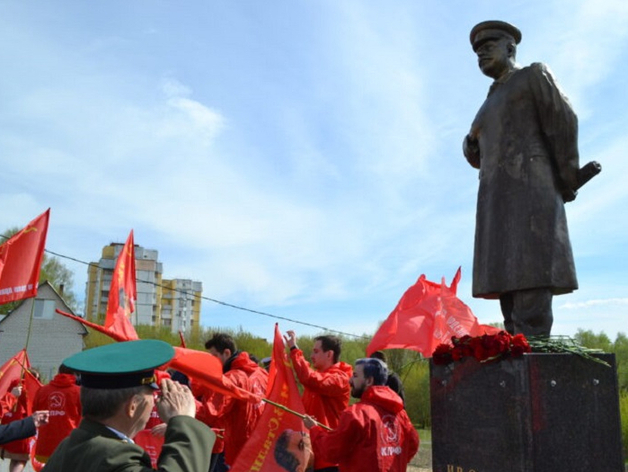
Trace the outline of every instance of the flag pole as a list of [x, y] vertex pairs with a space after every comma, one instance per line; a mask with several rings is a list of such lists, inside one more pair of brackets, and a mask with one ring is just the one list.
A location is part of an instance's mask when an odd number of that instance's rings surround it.
[[[24, 350], [27, 354], [27, 351], [30, 339], [34, 314], [34, 308], [35, 304], [36, 296], [31, 299], [33, 300], [32, 301], [30, 315], [28, 327], [26, 340]], [[25, 365], [21, 364], [22, 369], [21, 370], [20, 378], [22, 381], [24, 377]]]
[[[284, 405], [280, 404], [266, 398], [262, 398], [262, 401], [266, 402], [275, 406], [283, 410], [293, 414], [296, 416], [301, 417], [299, 418], [304, 419], [307, 415], [297, 412], [289, 408]], [[328, 426], [321, 423], [315, 420], [313, 421], [319, 426], [329, 431], [333, 429]]]
[[[24, 350], [26, 356], [31, 333], [33, 317], [34, 317], [34, 309], [36, 296], [32, 298], [31, 310], [28, 327], [26, 340]], [[20, 375], [20, 384], [23, 382], [26, 368], [25, 363], [20, 363], [21, 368]], [[17, 400], [13, 406], [12, 411], [15, 412], [18, 406]]]
[[34, 316], [34, 310], [36, 297], [32, 298], [32, 302], [30, 316], [27, 333], [27, 336], [25, 345], [24, 349], [27, 351], [30, 339], [32, 327], [32, 324]]

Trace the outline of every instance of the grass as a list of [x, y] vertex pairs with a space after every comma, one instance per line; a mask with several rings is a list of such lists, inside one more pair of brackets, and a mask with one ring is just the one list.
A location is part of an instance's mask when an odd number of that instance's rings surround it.
[[417, 467], [421, 469], [431, 470], [432, 464], [432, 458], [431, 454], [432, 450], [431, 435], [431, 429], [419, 429], [418, 432], [420, 440], [420, 444], [419, 451], [410, 463], [411, 466]]

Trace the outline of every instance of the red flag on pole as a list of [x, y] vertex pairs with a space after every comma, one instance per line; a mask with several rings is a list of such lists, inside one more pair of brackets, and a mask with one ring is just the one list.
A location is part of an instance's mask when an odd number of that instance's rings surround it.
[[133, 340], [138, 338], [127, 338], [125, 335], [113, 330], [105, 328], [104, 326], [91, 322], [80, 317], [63, 311], [59, 309], [54, 310], [60, 314], [64, 316], [79, 322], [86, 326], [95, 330], [103, 334], [108, 336], [116, 341], [121, 342]]
[[26, 393], [27, 415], [31, 415], [33, 412], [33, 408], [34, 400], [38, 390], [42, 387], [42, 383], [28, 370], [24, 370], [23, 387]]
[[485, 325], [480, 325], [469, 307], [456, 297], [457, 286], [461, 275], [459, 268], [450, 287], [447, 287], [444, 280], [439, 284], [426, 280], [425, 275], [421, 275], [415, 284], [406, 291], [396, 307], [377, 331], [366, 350], [367, 356], [377, 350], [398, 348], [415, 350], [421, 353], [426, 357], [431, 357], [434, 350], [440, 343], [449, 343], [452, 336], [461, 337], [465, 335], [475, 336], [498, 333], [500, 329]]
[[9, 391], [9, 387], [13, 381], [21, 379], [23, 370], [30, 368], [30, 364], [26, 350], [22, 349], [7, 361], [0, 367], [0, 398], [4, 396]]
[[[268, 403], [265, 407], [252, 435], [243, 447], [230, 471], [235, 472], [255, 471], [264, 472], [275, 472], [281, 470], [312, 470], [308, 467], [313, 465], [313, 455], [308, 431], [303, 424], [302, 417], [289, 412], [272, 404]], [[301, 415], [305, 412], [291, 366], [285, 351], [284, 341], [276, 324], [269, 382], [268, 399], [275, 403], [282, 405]]]
[[139, 338], [130, 319], [131, 315], [135, 310], [136, 292], [136, 274], [134, 249], [133, 230], [131, 230], [128, 238], [119, 255], [113, 272], [108, 299], [107, 310], [104, 326], [107, 329], [119, 333], [128, 340], [136, 340]]
[[168, 366], [184, 374], [197, 383], [211, 390], [243, 400], [258, 403], [262, 400], [260, 397], [235, 385], [228, 377], [223, 376], [223, 370], [222, 365], [216, 357], [206, 352], [175, 346], [175, 357], [169, 362]]
[[43, 257], [47, 233], [50, 209], [48, 209], [0, 246], [0, 304], [6, 303], [36, 296], [41, 265]]

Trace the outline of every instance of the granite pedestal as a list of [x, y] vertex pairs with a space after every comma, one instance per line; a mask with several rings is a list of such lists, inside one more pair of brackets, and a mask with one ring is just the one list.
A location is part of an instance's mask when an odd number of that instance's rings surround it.
[[601, 354], [596, 356], [610, 364], [611, 368], [573, 354], [551, 354], [531, 353], [519, 358], [505, 360], [489, 364], [480, 364], [471, 357], [445, 366], [431, 365], [430, 380], [431, 400], [433, 472], [624, 472], [622, 452], [617, 379], [614, 354]]

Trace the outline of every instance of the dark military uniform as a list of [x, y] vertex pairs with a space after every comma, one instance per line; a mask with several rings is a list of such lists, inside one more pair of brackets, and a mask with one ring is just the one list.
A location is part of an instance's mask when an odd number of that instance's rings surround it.
[[[81, 374], [82, 390], [82, 400], [92, 394], [92, 390], [110, 390], [144, 386], [156, 389], [154, 368], [165, 364], [173, 358], [174, 349], [165, 342], [154, 340], [139, 340], [111, 344], [84, 351], [64, 360], [64, 365]], [[147, 472], [153, 470], [150, 457], [140, 446], [135, 444], [120, 431], [115, 431], [85, 414], [85, 408], [94, 408], [94, 404], [88, 407], [83, 401], [84, 418], [79, 426], [55, 450], [44, 467], [44, 472], [69, 472], [78, 471], [101, 472]], [[192, 417], [183, 414], [171, 416], [167, 424], [164, 443], [158, 461], [158, 470], [165, 472], [208, 472], [210, 464], [210, 458], [215, 436], [209, 427]]]
[[[43, 469], [46, 472], [66, 472], [75, 471], [108, 472], [120, 471], [131, 472], [148, 472], [152, 470], [150, 457], [141, 447], [121, 439], [107, 427], [99, 423], [84, 419], [76, 430], [60, 444]], [[207, 426], [191, 417], [177, 416], [169, 421], [161, 454], [158, 463], [159, 470], [171, 472], [206, 472], [209, 468], [210, 455], [215, 436]]]

